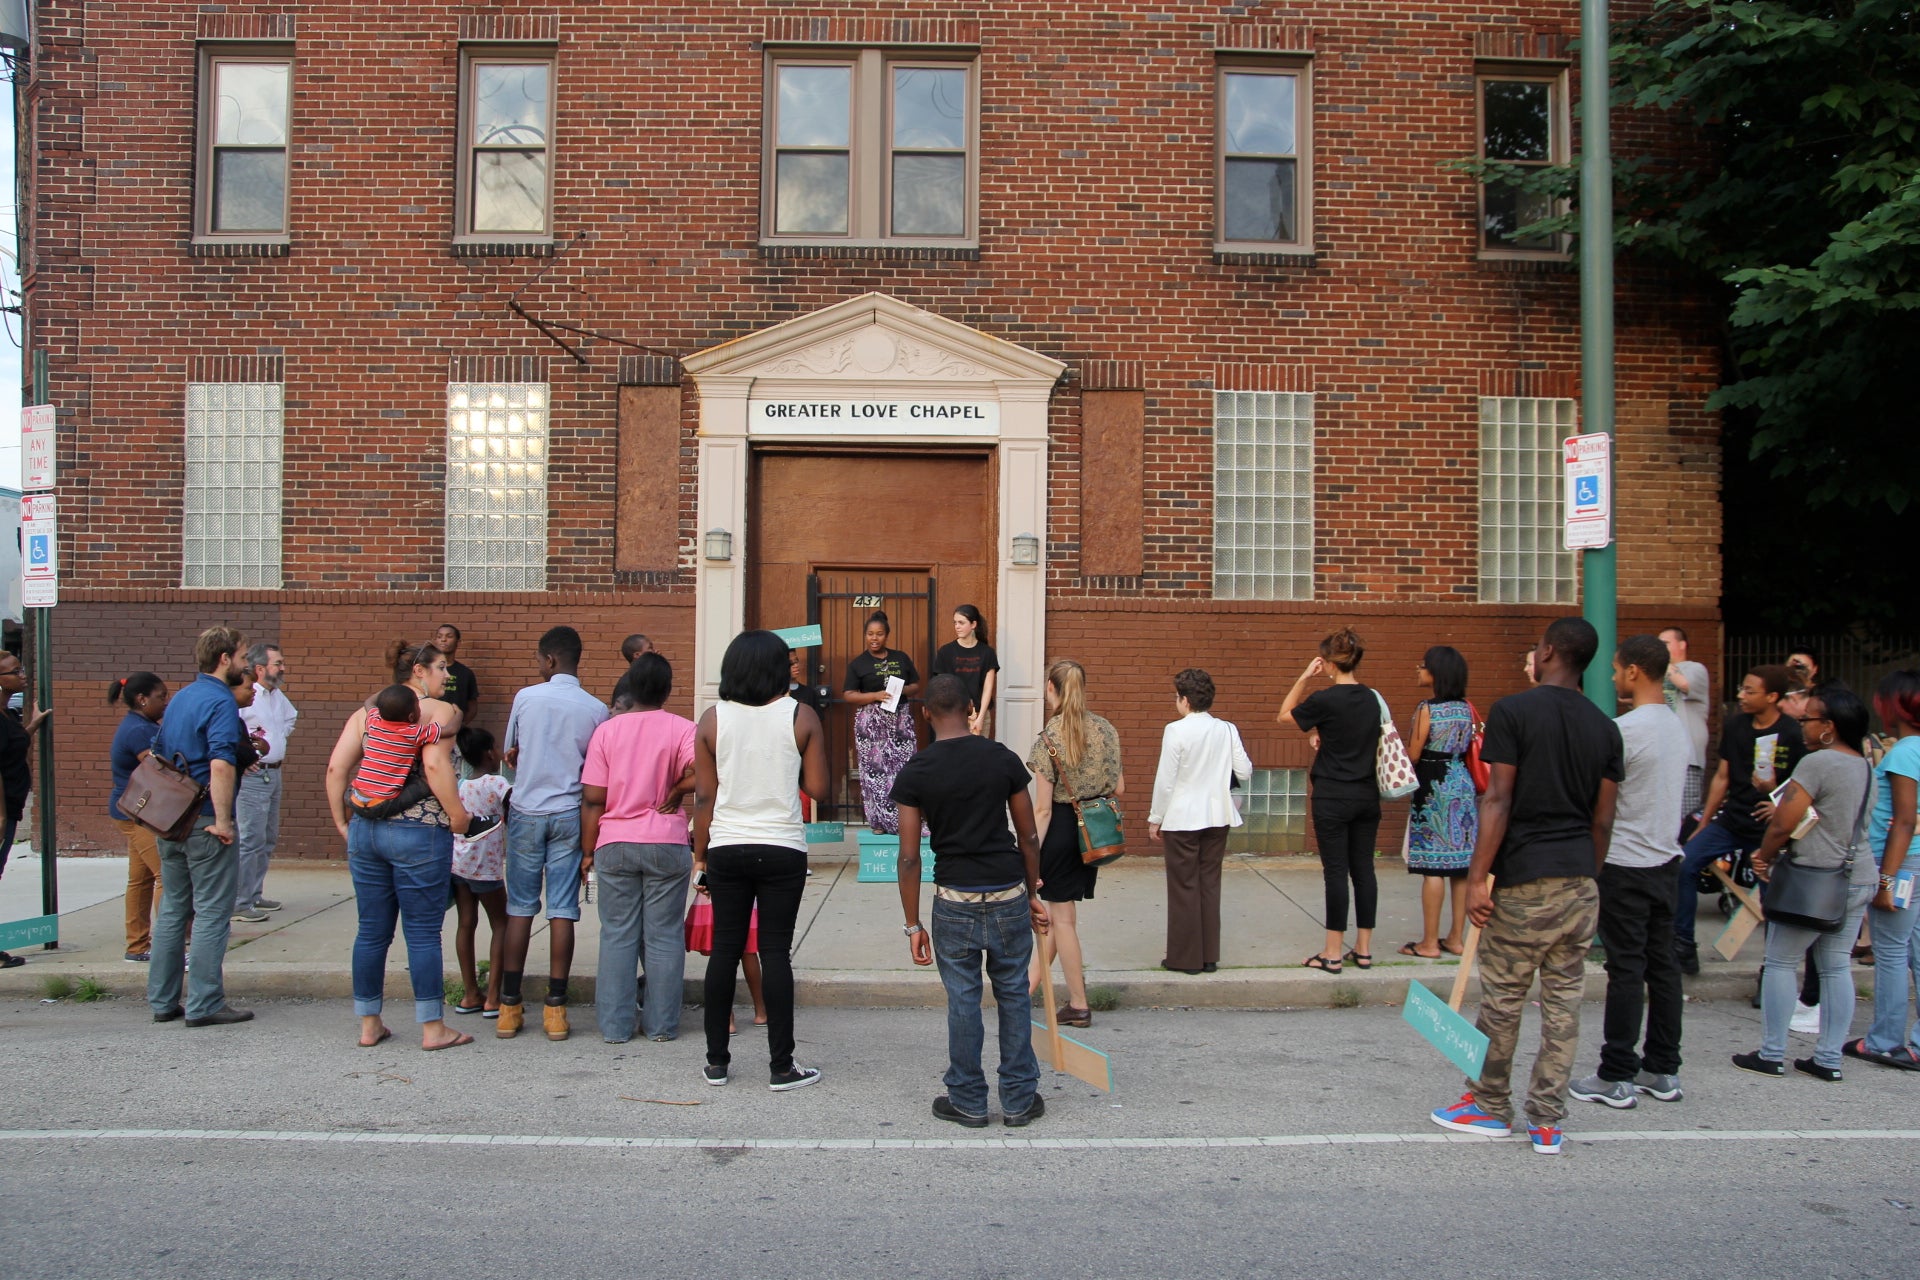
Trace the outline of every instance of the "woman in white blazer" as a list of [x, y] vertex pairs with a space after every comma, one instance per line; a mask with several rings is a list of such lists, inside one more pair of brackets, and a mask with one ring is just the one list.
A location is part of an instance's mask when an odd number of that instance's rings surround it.
[[1210, 675], [1202, 669], [1186, 669], [1174, 676], [1175, 706], [1182, 717], [1165, 728], [1149, 816], [1149, 836], [1163, 842], [1167, 885], [1167, 946], [1162, 968], [1190, 974], [1216, 972], [1219, 963], [1221, 874], [1229, 829], [1242, 824], [1231, 797], [1231, 780], [1237, 777], [1243, 786], [1252, 780], [1252, 764], [1235, 726], [1209, 714], [1216, 693]]

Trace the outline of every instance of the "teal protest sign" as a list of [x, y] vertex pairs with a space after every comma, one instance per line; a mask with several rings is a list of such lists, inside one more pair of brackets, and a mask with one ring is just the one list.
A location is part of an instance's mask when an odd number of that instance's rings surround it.
[[1417, 981], [1410, 981], [1402, 1018], [1470, 1078], [1479, 1078], [1488, 1048], [1488, 1038], [1459, 1013]]
[[822, 628], [816, 625], [782, 629], [776, 629], [773, 633], [787, 644], [790, 649], [799, 649], [822, 646], [823, 642]]
[[843, 822], [809, 822], [804, 824], [806, 842], [811, 844], [843, 842], [845, 838], [845, 827]]
[[44, 915], [0, 924], [0, 951], [16, 948], [26, 948], [58, 941], [58, 917], [54, 915]]

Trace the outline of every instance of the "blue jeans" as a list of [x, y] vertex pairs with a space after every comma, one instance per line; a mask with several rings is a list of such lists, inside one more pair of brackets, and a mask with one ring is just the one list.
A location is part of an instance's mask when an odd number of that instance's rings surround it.
[[1697, 880], [1700, 873], [1708, 864], [1724, 857], [1734, 857], [1758, 848], [1759, 840], [1736, 835], [1717, 822], [1711, 822], [1684, 846], [1678, 877], [1678, 896], [1674, 919], [1674, 934], [1677, 943], [1688, 946], [1695, 945], [1695, 928], [1698, 906]]
[[575, 809], [557, 814], [539, 815], [512, 811], [508, 817], [505, 877], [508, 895], [507, 915], [530, 918], [539, 914], [542, 884], [544, 877], [547, 918], [579, 921], [582, 854], [579, 811]]
[[423, 1023], [443, 1019], [444, 980], [441, 934], [449, 899], [453, 834], [449, 829], [396, 819], [374, 821], [356, 815], [350, 818], [348, 845], [349, 869], [356, 896], [359, 925], [352, 952], [352, 977], [355, 1011], [360, 1016], [379, 1015], [383, 1007], [387, 957], [394, 936], [396, 917], [404, 931], [416, 1021]]
[[1771, 1061], [1785, 1061], [1789, 1028], [1799, 990], [1798, 967], [1802, 957], [1810, 952], [1820, 980], [1820, 1027], [1813, 1058], [1818, 1065], [1836, 1069], [1842, 1066], [1842, 1047], [1848, 1037], [1856, 1002], [1850, 953], [1875, 886], [1863, 885], [1850, 888], [1846, 917], [1840, 929], [1829, 933], [1773, 923], [1766, 925], [1766, 947], [1762, 975], [1763, 1034], [1759, 1055]]
[[1920, 989], [1920, 949], [1913, 945], [1916, 920], [1920, 918], [1920, 896], [1906, 907], [1887, 912], [1872, 907], [1869, 914], [1874, 962], [1874, 1017], [1866, 1038], [1868, 1050], [1888, 1054], [1902, 1047], [1903, 1040], [1916, 1055], [1920, 1055], [1920, 1019], [1908, 1026], [1909, 992]]
[[204, 1018], [225, 1006], [223, 966], [230, 930], [238, 868], [238, 847], [222, 843], [209, 833], [214, 818], [203, 814], [186, 842], [158, 840], [162, 874], [162, 898], [153, 931], [147, 999], [156, 1015], [180, 1007], [188, 919], [193, 921], [193, 962], [187, 980], [185, 1011], [187, 1018]]
[[677, 1036], [684, 994], [685, 942], [684, 916], [692, 868], [692, 853], [686, 844], [612, 842], [595, 850], [600, 938], [596, 999], [597, 1024], [606, 1043], [630, 1041], [635, 1031], [636, 970], [644, 954], [647, 991], [641, 1025], [647, 1037]]
[[999, 1094], [1003, 1115], [1020, 1115], [1031, 1109], [1038, 1094], [1039, 1068], [1032, 1046], [1032, 1014], [1027, 974], [1034, 942], [1027, 898], [1021, 896], [1003, 902], [971, 903], [934, 899], [931, 914], [932, 946], [948, 999], [949, 1066], [943, 1078], [953, 1107], [965, 1114], [979, 1116], [988, 1112], [988, 1092], [983, 1069], [982, 967], [992, 985], [998, 1008], [999, 1040]]

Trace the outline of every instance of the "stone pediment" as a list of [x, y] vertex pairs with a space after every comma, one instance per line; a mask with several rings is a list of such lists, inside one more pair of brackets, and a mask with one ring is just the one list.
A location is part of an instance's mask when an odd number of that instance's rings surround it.
[[874, 387], [887, 384], [939, 382], [980, 386], [1023, 384], [1051, 387], [1065, 367], [1061, 362], [880, 293], [869, 293], [685, 357], [683, 365], [697, 383], [738, 379], [787, 385], [825, 381]]

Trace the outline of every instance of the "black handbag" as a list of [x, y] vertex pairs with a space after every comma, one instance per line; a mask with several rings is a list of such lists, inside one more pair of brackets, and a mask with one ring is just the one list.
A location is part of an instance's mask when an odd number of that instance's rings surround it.
[[1845, 923], [1851, 884], [1851, 870], [1872, 798], [1873, 782], [1870, 765], [1866, 795], [1851, 835], [1845, 860], [1837, 867], [1811, 868], [1794, 860], [1791, 851], [1775, 865], [1762, 897], [1763, 916], [1769, 922], [1827, 933], [1838, 931]]

